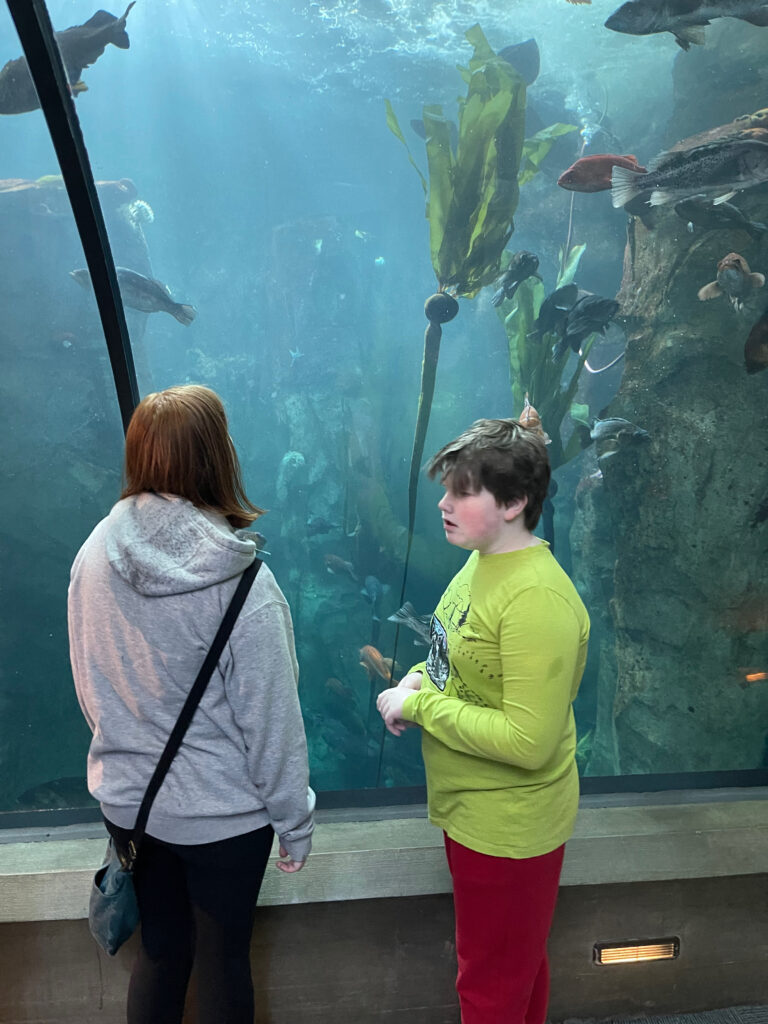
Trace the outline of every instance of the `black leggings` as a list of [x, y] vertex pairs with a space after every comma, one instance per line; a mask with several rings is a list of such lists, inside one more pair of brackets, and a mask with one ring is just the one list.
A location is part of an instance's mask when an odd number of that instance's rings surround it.
[[[199, 845], [170, 844], [145, 835], [133, 875], [141, 918], [141, 948], [132, 973], [128, 992], [127, 1024], [182, 1024], [186, 991], [193, 963], [196, 970], [199, 1024], [253, 1024], [254, 1002], [250, 965], [250, 943], [256, 903], [273, 840], [273, 828], [267, 827], [225, 840]], [[120, 849], [126, 845], [130, 833], [107, 821], [106, 826]]]

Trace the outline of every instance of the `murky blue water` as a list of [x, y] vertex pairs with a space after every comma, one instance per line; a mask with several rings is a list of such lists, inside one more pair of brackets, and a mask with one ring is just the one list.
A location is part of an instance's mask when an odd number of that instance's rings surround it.
[[[390, 99], [416, 160], [425, 171], [424, 144], [409, 126], [427, 104], [441, 103], [450, 118], [465, 87], [457, 70], [472, 54], [463, 34], [477, 22], [495, 50], [534, 36], [541, 51], [541, 74], [527, 92], [531, 119], [575, 125], [533, 180], [522, 187], [510, 249], [537, 252], [547, 292], [553, 290], [565, 239], [588, 245], [577, 274], [581, 288], [613, 297], [621, 283], [628, 218], [608, 198], [558, 190], [555, 180], [599, 130], [593, 152], [635, 153], [644, 162], [671, 143], [669, 121], [687, 103], [686, 135], [763, 106], [765, 69], [758, 67], [753, 102], [716, 117], [674, 88], [682, 53], [669, 34], [638, 38], [610, 32], [602, 24], [617, 4], [600, 0], [579, 7], [560, 0], [424, 3], [396, 0], [303, 3], [139, 0], [127, 19], [130, 50], [108, 49], [82, 76], [88, 87], [75, 101], [97, 182], [133, 181], [130, 196], [102, 187], [102, 201], [117, 263], [132, 259], [198, 310], [189, 328], [162, 314], [127, 313], [142, 393], [189, 380], [212, 386], [225, 398], [251, 499], [271, 511], [260, 523], [272, 566], [294, 612], [314, 784], [321, 790], [418, 785], [423, 781], [417, 734], [387, 744], [369, 705], [382, 680], [369, 680], [358, 655], [365, 643], [392, 657], [396, 630], [385, 618], [399, 606], [409, 462], [418, 395], [426, 298], [435, 291], [421, 185], [385, 120], [384, 99]], [[65, 196], [53, 183], [44, 195], [0, 194], [4, 239], [2, 427], [6, 455], [0, 512], [5, 564], [0, 593], [3, 655], [0, 667], [0, 811], [82, 803], [87, 733], [74, 698], [66, 650], [65, 591], [69, 564], [82, 540], [118, 495], [121, 433], [95, 302], [67, 276], [84, 262]], [[430, 454], [480, 416], [516, 416], [506, 335], [485, 287], [445, 329], [425, 454]], [[583, 772], [597, 775], [762, 767], [758, 747], [705, 756], [699, 746], [646, 761], [590, 756], [606, 695], [613, 593], [587, 595], [596, 627], [590, 663], [576, 708]], [[441, 491], [422, 479], [407, 597], [421, 613], [429, 612], [463, 557], [443, 542], [436, 504]], [[0, 179], [36, 180], [59, 172], [41, 111], [0, 118]], [[598, 468], [593, 449], [559, 469], [555, 517], [556, 554], [579, 583], [592, 556], [572, 535], [578, 486], [587, 490]], [[596, 416], [620, 390], [622, 363], [578, 393]], [[94, 10], [80, 0], [49, 4], [55, 29], [82, 23]], [[0, 5], [0, 64], [21, 54], [10, 17]], [[410, 631], [401, 629], [395, 658], [404, 669], [424, 655]], [[593, 349], [596, 366], [619, 354], [626, 338], [614, 329]], [[369, 574], [386, 586], [377, 623], [360, 587]], [[746, 690], [745, 717], [765, 711], [765, 686]], [[350, 562], [353, 571], [328, 572], [328, 555]], [[760, 661], [766, 623], [761, 624], [751, 653]], [[313, 533], [311, 517], [324, 516], [331, 529]], [[127, 200], [138, 197], [144, 206], [127, 218]], [[724, 27], [709, 29], [715, 49]]]

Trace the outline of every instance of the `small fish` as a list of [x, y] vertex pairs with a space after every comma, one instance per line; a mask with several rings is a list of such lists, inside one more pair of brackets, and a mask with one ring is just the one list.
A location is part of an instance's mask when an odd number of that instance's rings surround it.
[[[136, 0], [128, 5], [122, 17], [118, 18], [103, 10], [98, 10], [86, 23], [53, 33], [66, 71], [72, 96], [87, 90], [87, 86], [80, 81], [82, 71], [96, 62], [110, 43], [120, 49], [129, 49], [130, 43], [125, 29], [127, 17]], [[21, 57], [6, 63], [0, 72], [0, 114], [8, 115], [22, 113], [38, 109], [40, 104], [25, 57]]]
[[[174, 302], [166, 285], [159, 281], [123, 267], [115, 267], [121, 296], [125, 306], [147, 313], [162, 311], [168, 313], [184, 325], [190, 325], [196, 317], [196, 310], [189, 304]], [[71, 271], [70, 276], [85, 289], [91, 286], [90, 274], [86, 268]]]
[[369, 575], [365, 577], [364, 586], [360, 591], [372, 605], [372, 617], [374, 621], [380, 621], [377, 611], [377, 605], [381, 597], [385, 595], [390, 589], [389, 585], [382, 583], [375, 575]]
[[414, 643], [422, 642], [427, 645], [431, 644], [430, 631], [431, 615], [419, 615], [414, 607], [410, 602], [406, 602], [401, 608], [388, 617], [387, 621], [393, 622], [404, 625], [415, 632], [420, 640], [414, 640]]
[[746, 689], [758, 683], [764, 682], [768, 681], [768, 672], [757, 670], [739, 670], [744, 673], [738, 684], [742, 689]]
[[339, 528], [337, 525], [330, 522], [322, 515], [310, 515], [306, 521], [306, 529], [308, 537], [328, 533]]
[[359, 652], [360, 662], [361, 666], [365, 668], [371, 681], [377, 675], [386, 681], [391, 685], [396, 685], [398, 681], [393, 678], [393, 664], [392, 659], [384, 658], [379, 650], [375, 647], [371, 645], [364, 645]]
[[538, 316], [528, 337], [536, 337], [540, 338], [547, 333], [558, 333], [563, 329], [568, 312], [578, 299], [578, 285], [572, 282], [557, 289], [543, 301]]
[[352, 563], [343, 559], [335, 554], [326, 554], [324, 557], [324, 563], [328, 572], [332, 574], [346, 574], [357, 583], [358, 578]]
[[357, 696], [353, 688], [334, 677], [329, 677], [326, 681], [324, 685], [327, 692], [351, 705], [357, 704]]
[[699, 300], [704, 301], [710, 300], [725, 294], [738, 312], [743, 308], [745, 298], [749, 297], [754, 289], [763, 287], [765, 283], [765, 276], [761, 273], [752, 273], [746, 260], [739, 253], [731, 252], [724, 257], [717, 263], [717, 277], [715, 281], [711, 282], [699, 289], [698, 296]]
[[716, 142], [684, 151], [662, 153], [649, 166], [648, 172], [642, 173], [615, 165], [612, 172], [612, 203], [614, 207], [623, 206], [644, 191], [650, 191], [650, 206], [656, 206], [678, 201], [700, 193], [728, 199], [737, 191], [768, 181], [768, 143], [737, 138]]
[[644, 440], [650, 438], [648, 432], [628, 420], [617, 417], [613, 417], [602, 420], [596, 418], [590, 431], [590, 438], [597, 443], [621, 437], [636, 440]]
[[496, 282], [498, 289], [494, 293], [491, 300], [493, 307], [499, 307], [505, 299], [512, 299], [518, 287], [522, 281], [530, 277], [542, 278], [538, 275], [539, 257], [525, 250], [521, 250], [513, 255], [506, 269], [502, 275]]
[[615, 300], [596, 295], [588, 294], [579, 299], [568, 312], [564, 324], [564, 334], [555, 347], [553, 354], [554, 359], [560, 358], [569, 346], [574, 352], [579, 353], [583, 341], [595, 332], [604, 333], [608, 325], [618, 312], [620, 304]]
[[527, 85], [531, 85], [539, 75], [540, 67], [540, 53], [538, 45], [534, 38], [530, 38], [522, 42], [507, 46], [498, 51], [497, 55], [511, 65], [520, 75]]
[[551, 440], [549, 436], [543, 429], [541, 419], [538, 412], [530, 403], [527, 390], [524, 397], [524, 405], [518, 420], [521, 425], [539, 435], [545, 444], [550, 444]]
[[768, 368], [768, 309], [765, 311], [752, 327], [744, 348], [745, 367], [748, 374], [754, 374]]
[[556, 184], [565, 189], [585, 193], [592, 193], [612, 189], [611, 174], [613, 166], [620, 166], [636, 172], [647, 173], [646, 168], [641, 166], [634, 155], [596, 154], [580, 158], [559, 176]]
[[290, 366], [293, 367], [298, 359], [302, 358], [305, 354], [298, 349], [291, 349], [290, 346], [288, 350], [291, 360]]
[[753, 240], [759, 241], [768, 230], [768, 226], [760, 222], [749, 220], [745, 214], [730, 202], [716, 204], [705, 196], [697, 195], [678, 202], [674, 208], [677, 215], [691, 226], [695, 225], [709, 230], [726, 229], [741, 229], [748, 233]]
[[768, 4], [759, 0], [628, 0], [606, 20], [605, 27], [618, 32], [635, 35], [647, 35], [667, 31], [673, 34], [677, 42], [685, 51], [693, 44], [704, 44], [704, 28], [713, 19], [724, 17], [736, 18], [758, 26], [768, 26]]

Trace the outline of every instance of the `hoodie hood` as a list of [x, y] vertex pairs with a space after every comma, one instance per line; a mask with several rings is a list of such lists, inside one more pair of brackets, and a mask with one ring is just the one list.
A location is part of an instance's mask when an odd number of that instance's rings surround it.
[[122, 500], [115, 505], [107, 519], [106, 552], [111, 566], [135, 591], [146, 596], [166, 596], [199, 590], [222, 582], [242, 573], [256, 557], [256, 542], [244, 531], [234, 531], [222, 514], [200, 510], [189, 501], [178, 496], [145, 492]]

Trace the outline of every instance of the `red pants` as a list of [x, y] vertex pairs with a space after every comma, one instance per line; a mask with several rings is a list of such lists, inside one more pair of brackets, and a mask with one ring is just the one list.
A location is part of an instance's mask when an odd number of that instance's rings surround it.
[[453, 880], [458, 968], [456, 987], [460, 1003], [462, 1024], [545, 1024], [549, 993], [549, 974], [546, 945], [554, 912], [565, 846], [538, 857], [518, 859], [491, 856], [473, 851], [445, 836], [447, 858]]

